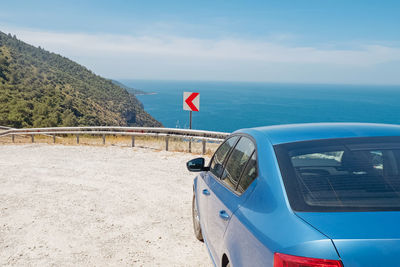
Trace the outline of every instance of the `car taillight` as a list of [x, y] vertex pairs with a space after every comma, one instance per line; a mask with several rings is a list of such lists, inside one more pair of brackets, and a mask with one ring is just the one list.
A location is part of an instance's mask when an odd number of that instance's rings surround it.
[[280, 253], [275, 253], [274, 256], [274, 267], [343, 267], [342, 262], [339, 260], [333, 260], [319, 259], [313, 258], [303, 257], [288, 255]]

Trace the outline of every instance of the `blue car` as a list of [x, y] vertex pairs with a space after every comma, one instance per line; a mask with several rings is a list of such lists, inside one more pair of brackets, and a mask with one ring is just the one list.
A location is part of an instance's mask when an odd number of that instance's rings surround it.
[[325, 123], [321, 124], [302, 124], [264, 127], [240, 130], [233, 133], [220, 145], [207, 167], [203, 158], [193, 159], [187, 163], [188, 170], [200, 172], [194, 180], [193, 191], [193, 224], [196, 237], [205, 242], [215, 266], [289, 266], [346, 266], [375, 267], [400, 266], [400, 126], [379, 124]]

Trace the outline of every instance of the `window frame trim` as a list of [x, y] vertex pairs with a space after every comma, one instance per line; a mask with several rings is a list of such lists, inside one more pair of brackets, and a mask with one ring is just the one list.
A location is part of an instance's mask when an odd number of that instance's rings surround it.
[[234, 149], [241, 138], [241, 136], [235, 135], [229, 135], [224, 141], [218, 148], [211, 159], [209, 165], [210, 170], [207, 172], [209, 172], [214, 176], [219, 179], [222, 178], [217, 176], [212, 172], [211, 171], [211, 163], [213, 162], [215, 155], [221, 146], [227, 142], [229, 138], [235, 137], [237, 136], [238, 138], [232, 146], [228, 152], [222, 163], [223, 170], [221, 174], [222, 177], [225, 167], [227, 161], [230, 157], [231, 154], [233, 150]]
[[[240, 193], [241, 192], [236, 191], [237, 187], [233, 190], [229, 187], [225, 185], [227, 184], [220, 179], [222, 178], [215, 175], [210, 171], [208, 171], [218, 183], [220, 183], [223, 187], [227, 189], [235, 195], [235, 196], [240, 197], [244, 194], [250, 186], [259, 176], [259, 165], [258, 154], [257, 143], [255, 139], [255, 138], [248, 134], [244, 133], [235, 133], [229, 136], [228, 136], [224, 142], [225, 143], [228, 139], [232, 137], [236, 136], [240, 137], [238, 139], [227, 155], [226, 159], [224, 159], [223, 167], [223, 171], [221, 175], [221, 177], [223, 173], [225, 170], [227, 161], [228, 161], [230, 157], [232, 152], [242, 137], [246, 137], [252, 141], [254, 145], [255, 148], [245, 167], [242, 171], [242, 172], [238, 181], [238, 186], [243, 174], [243, 173], [247, 166], [251, 158], [254, 154], [255, 152], [256, 158], [257, 177], [249, 184], [249, 185], [244, 192]], [[215, 154], [215, 152], [210, 162], [210, 166]]]
[[256, 177], [242, 193], [239, 192], [240, 195], [244, 193], [250, 186], [253, 182], [256, 178], [257, 179], [259, 173], [258, 168], [258, 160], [256, 152], [256, 149], [254, 149], [252, 153], [242, 172], [239, 178], [238, 183], [235, 189], [236, 192], [238, 188], [243, 177], [244, 173], [248, 166], [252, 157], [255, 155], [256, 157]]

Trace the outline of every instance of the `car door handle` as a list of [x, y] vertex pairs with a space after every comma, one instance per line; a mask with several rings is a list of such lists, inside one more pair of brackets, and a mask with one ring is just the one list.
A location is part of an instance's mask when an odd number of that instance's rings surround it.
[[210, 194], [210, 193], [207, 189], [203, 189], [205, 190], [202, 190], [202, 193], [207, 196], [211, 195]]
[[228, 220], [230, 216], [228, 214], [225, 210], [221, 210], [219, 213], [220, 218], [222, 218], [224, 220]]

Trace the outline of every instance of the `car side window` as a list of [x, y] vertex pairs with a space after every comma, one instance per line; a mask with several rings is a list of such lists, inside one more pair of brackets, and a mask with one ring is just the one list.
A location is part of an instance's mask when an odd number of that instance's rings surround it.
[[238, 185], [239, 179], [246, 166], [252, 155], [255, 150], [254, 144], [249, 138], [243, 137], [239, 140], [236, 146], [233, 150], [226, 164], [226, 167], [222, 175], [221, 180], [229, 187], [233, 190], [237, 190], [236, 189]]
[[256, 154], [254, 151], [253, 154], [246, 167], [240, 179], [239, 184], [237, 188], [237, 190], [239, 193], [243, 193], [255, 179], [255, 177], [256, 179], [258, 174], [257, 171], [257, 161]]
[[210, 166], [210, 172], [214, 174], [217, 178], [221, 177], [223, 170], [223, 165], [224, 161], [232, 147], [235, 145], [239, 137], [237, 136], [233, 136], [228, 139], [218, 148], [213, 157]]

